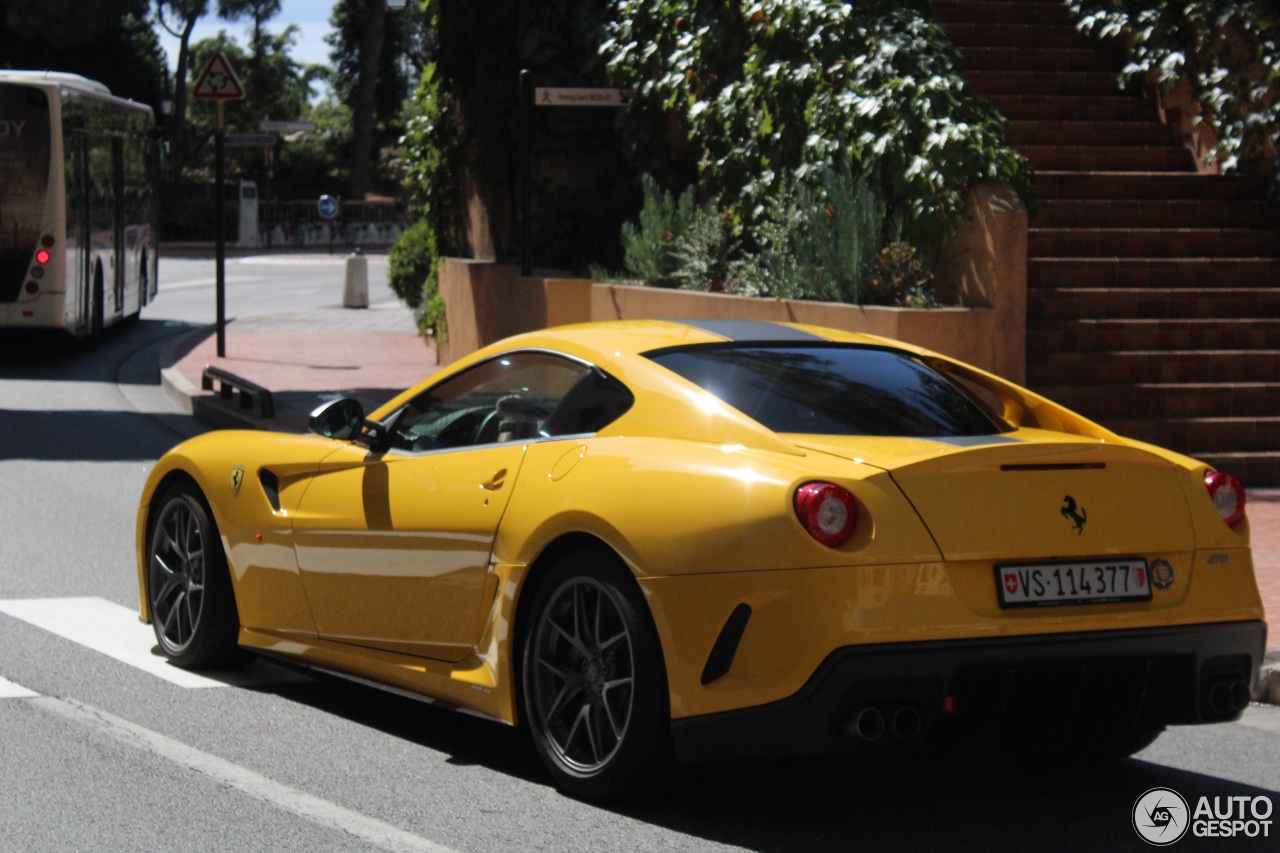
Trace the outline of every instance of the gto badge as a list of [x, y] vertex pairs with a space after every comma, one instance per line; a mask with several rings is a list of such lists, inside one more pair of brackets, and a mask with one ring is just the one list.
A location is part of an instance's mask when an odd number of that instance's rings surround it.
[[236, 466], [232, 469], [231, 476], [231, 492], [233, 497], [238, 496], [244, 477], [244, 468], [241, 466]]
[[1155, 559], [1150, 566], [1150, 578], [1153, 586], [1158, 589], [1165, 590], [1171, 588], [1174, 582], [1174, 570], [1170, 563], [1162, 559]]
[[1082, 506], [1077, 513], [1077, 503], [1074, 497], [1068, 495], [1063, 498], [1064, 503], [1060, 511], [1061, 515], [1069, 521], [1073, 522], [1074, 529], [1077, 531], [1078, 535], [1082, 533], [1087, 520], [1087, 512]]

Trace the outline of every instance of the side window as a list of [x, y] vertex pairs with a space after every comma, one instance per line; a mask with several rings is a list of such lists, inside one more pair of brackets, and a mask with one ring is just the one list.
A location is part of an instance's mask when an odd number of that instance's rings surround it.
[[542, 429], [552, 414], [590, 369], [582, 364], [547, 353], [519, 352], [488, 360], [427, 390], [413, 399], [397, 419], [391, 431], [391, 448], [413, 451], [463, 447], [532, 438], [545, 434]]
[[542, 427], [542, 434], [549, 437], [561, 435], [577, 435], [597, 432], [626, 412], [634, 402], [634, 397], [629, 390], [614, 378], [594, 370], [587, 372]]

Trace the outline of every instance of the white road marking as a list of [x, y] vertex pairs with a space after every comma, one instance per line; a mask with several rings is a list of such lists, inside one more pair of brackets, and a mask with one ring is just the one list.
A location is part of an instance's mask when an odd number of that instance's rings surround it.
[[0, 699], [19, 698], [27, 698], [39, 696], [39, 694], [17, 684], [0, 677]]
[[214, 680], [170, 665], [164, 658], [152, 653], [156, 641], [151, 627], [139, 622], [137, 612], [100, 598], [80, 598], [31, 599], [0, 601], [0, 612], [4, 613], [113, 658], [184, 688], [225, 687], [227, 682]]
[[329, 829], [351, 835], [389, 851], [405, 851], [409, 853], [455, 853], [451, 849], [383, 822], [277, 782], [248, 769], [82, 703], [50, 697], [32, 699], [32, 704], [49, 713], [91, 728], [119, 742], [159, 757], [235, 789], [255, 799]]
[[[188, 279], [172, 283], [161, 283], [157, 292], [162, 294], [167, 292], [174, 291], [215, 287], [217, 278]], [[229, 276], [224, 279], [226, 285], [232, 285], [268, 281], [272, 278], [261, 276], [236, 275]]]

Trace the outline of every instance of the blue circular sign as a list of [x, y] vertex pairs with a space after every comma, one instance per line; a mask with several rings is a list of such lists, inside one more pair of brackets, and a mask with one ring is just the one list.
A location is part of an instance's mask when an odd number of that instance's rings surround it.
[[337, 215], [339, 207], [339, 203], [337, 199], [326, 194], [319, 196], [317, 205], [317, 209], [320, 216], [325, 219], [332, 219]]

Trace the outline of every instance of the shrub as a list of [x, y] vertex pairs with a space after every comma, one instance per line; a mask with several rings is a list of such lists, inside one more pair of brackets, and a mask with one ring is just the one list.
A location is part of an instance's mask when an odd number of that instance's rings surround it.
[[904, 307], [932, 307], [938, 305], [938, 300], [929, 286], [932, 276], [923, 269], [914, 246], [904, 242], [896, 242], [884, 248], [877, 259], [874, 271], [868, 283], [869, 297], [867, 301], [871, 303]]
[[621, 233], [625, 268], [628, 274], [652, 286], [673, 288], [681, 284], [674, 276], [679, 263], [676, 254], [676, 242], [685, 233], [694, 216], [694, 190], [691, 186], [677, 198], [661, 188], [652, 176], [646, 174], [641, 177], [643, 202], [637, 223], [624, 223]]
[[422, 331], [444, 335], [443, 301], [438, 292], [438, 273], [440, 258], [436, 243], [436, 233], [425, 220], [418, 220], [402, 232], [388, 250], [388, 285], [409, 307], [414, 308]]
[[960, 75], [960, 57], [941, 28], [911, 3], [876, 0], [855, 4], [833, 0], [664, 0], [612, 0], [612, 17], [601, 49], [615, 82], [633, 89], [637, 96], [629, 113], [637, 121], [652, 121], [654, 115], [673, 110], [705, 153], [698, 167], [704, 191], [720, 195], [727, 210], [746, 227], [764, 214], [769, 201], [792, 179], [816, 188], [824, 171], [844, 169], [870, 180], [885, 201], [888, 217], [907, 240], [927, 245], [953, 232], [963, 215], [969, 185], [981, 181], [1011, 183], [1034, 208], [1030, 166], [1005, 143], [1005, 121]]

